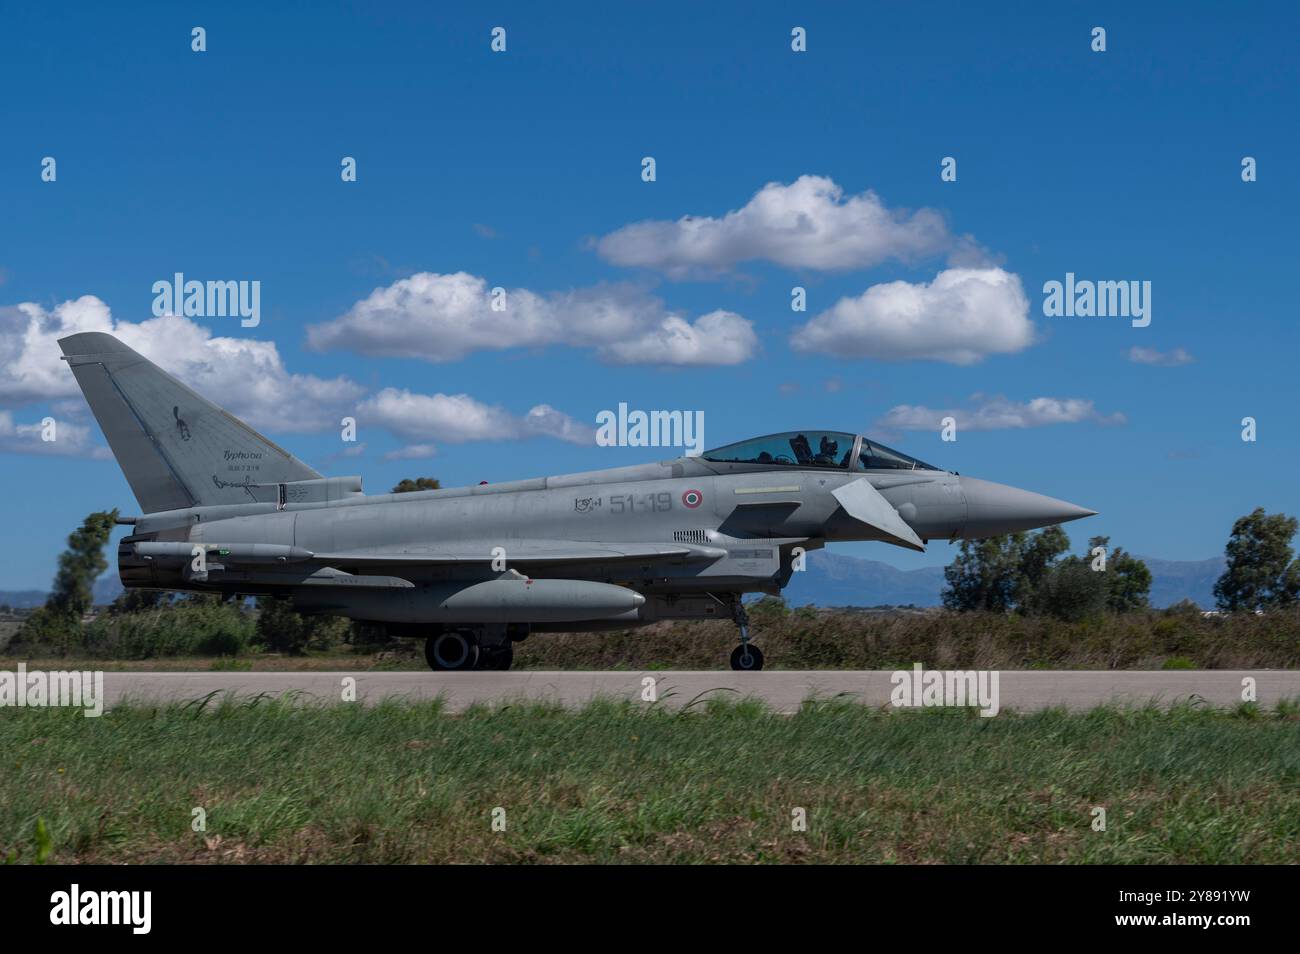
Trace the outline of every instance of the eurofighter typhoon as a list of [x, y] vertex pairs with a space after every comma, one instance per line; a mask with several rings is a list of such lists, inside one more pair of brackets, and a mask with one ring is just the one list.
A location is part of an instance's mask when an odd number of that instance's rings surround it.
[[588, 472], [413, 493], [364, 495], [360, 477], [325, 477], [106, 333], [81, 333], [60, 339], [60, 346], [142, 510], [117, 550], [121, 582], [128, 587], [291, 598], [297, 612], [336, 615], [377, 624], [393, 635], [424, 638], [427, 662], [436, 670], [507, 669], [515, 643], [537, 632], [625, 628], [661, 620], [731, 618], [739, 628], [739, 644], [730, 657], [733, 670], [761, 670], [764, 656], [751, 640], [742, 597], [748, 593], [779, 594], [805, 552], [838, 541], [878, 541], [922, 552], [928, 540], [976, 539], [1076, 520], [1095, 511], [1033, 493], [944, 471], [853, 433], [810, 429], [750, 439], [679, 459]]

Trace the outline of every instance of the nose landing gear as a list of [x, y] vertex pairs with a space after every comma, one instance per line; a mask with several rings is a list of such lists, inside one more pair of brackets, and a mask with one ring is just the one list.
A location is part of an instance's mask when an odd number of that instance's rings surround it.
[[741, 601], [738, 597], [732, 605], [732, 616], [740, 631], [740, 645], [731, 653], [730, 664], [732, 669], [738, 671], [757, 671], [762, 669], [764, 661], [762, 652], [758, 647], [751, 645], [751, 637], [749, 633], [749, 619]]

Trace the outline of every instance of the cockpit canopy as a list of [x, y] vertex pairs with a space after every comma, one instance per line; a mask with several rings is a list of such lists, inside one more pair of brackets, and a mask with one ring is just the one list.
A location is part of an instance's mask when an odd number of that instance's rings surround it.
[[827, 468], [845, 470], [940, 470], [935, 467], [863, 437], [843, 432], [819, 431], [798, 431], [776, 434], [744, 441], [703, 452], [701, 458], [710, 462], [807, 468]]

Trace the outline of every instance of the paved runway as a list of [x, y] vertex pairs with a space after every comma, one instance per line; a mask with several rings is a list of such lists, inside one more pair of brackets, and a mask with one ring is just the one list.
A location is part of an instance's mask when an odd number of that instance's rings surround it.
[[[757, 697], [779, 712], [794, 712], [805, 699], [841, 696], [875, 707], [889, 704], [894, 684], [891, 671], [768, 671], [753, 673], [710, 671], [606, 672], [521, 671], [453, 673], [417, 672], [334, 672], [190, 673], [110, 672], [105, 674], [106, 706], [124, 700], [155, 702], [198, 699], [212, 692], [231, 693], [241, 697], [297, 691], [305, 701], [343, 701], [348, 679], [355, 679], [355, 700], [372, 703], [389, 698], [431, 699], [442, 695], [450, 711], [460, 711], [475, 703], [497, 704], [527, 699], [553, 701], [576, 707], [597, 697], [646, 702], [647, 679], [652, 679], [657, 703], [675, 708], [702, 697]], [[1280, 698], [1300, 698], [1300, 672], [1267, 670], [1247, 671], [1213, 671], [1001, 671], [997, 679], [999, 708], [1027, 711], [1053, 706], [1084, 709], [1111, 702], [1142, 705], [1152, 701], [1165, 705], [1192, 697], [1221, 708], [1241, 703], [1245, 680], [1254, 679], [1257, 703], [1272, 709]]]

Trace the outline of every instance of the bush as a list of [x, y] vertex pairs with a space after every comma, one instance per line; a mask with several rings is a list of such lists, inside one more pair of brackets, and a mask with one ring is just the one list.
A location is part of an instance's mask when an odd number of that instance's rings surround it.
[[66, 655], [77, 646], [80, 635], [80, 620], [67, 612], [48, 607], [41, 607], [32, 612], [14, 635], [7, 649], [9, 654], [52, 655]]
[[255, 625], [251, 617], [234, 604], [181, 604], [142, 612], [103, 617], [83, 629], [83, 645], [89, 655], [109, 658], [144, 659], [166, 656], [199, 655], [237, 655], [247, 650], [253, 641]]
[[[754, 624], [752, 634], [770, 669], [907, 669], [916, 661], [935, 668], [1048, 669], [1159, 669], [1167, 658], [1187, 658], [1199, 669], [1294, 669], [1300, 666], [1300, 612], [1294, 609], [1261, 615], [1237, 614], [1220, 618], [1203, 618], [1198, 614], [1173, 617], [1152, 609], [1103, 616], [1082, 622], [1066, 622], [1050, 616], [997, 613], [956, 613], [933, 610], [918, 613], [811, 610]], [[515, 669], [724, 669], [727, 656], [736, 644], [736, 628], [728, 621], [659, 622], [642, 629], [588, 633], [537, 633], [515, 646]]]
[[256, 640], [268, 651], [300, 655], [309, 650], [327, 650], [342, 642], [348, 633], [350, 623], [346, 619], [328, 616], [304, 616], [294, 611], [291, 601], [267, 597], [258, 599], [258, 612], [256, 626]]
[[376, 623], [354, 620], [343, 638], [350, 646], [353, 652], [364, 653], [390, 652], [395, 650], [405, 652], [413, 646], [413, 642], [393, 635], [383, 623]]

